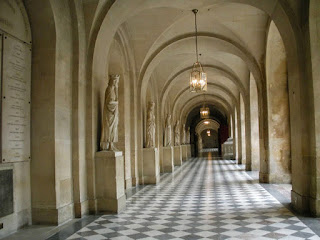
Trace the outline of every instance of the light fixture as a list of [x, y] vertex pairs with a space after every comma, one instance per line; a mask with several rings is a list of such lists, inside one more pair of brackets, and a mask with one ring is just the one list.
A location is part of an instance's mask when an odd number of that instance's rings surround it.
[[203, 69], [201, 64], [198, 59], [198, 48], [197, 29], [197, 20], [196, 15], [198, 11], [197, 9], [193, 9], [192, 12], [194, 13], [195, 17], [195, 31], [196, 51], [196, 62], [193, 64], [192, 71], [190, 74], [190, 92], [203, 92], [207, 91], [207, 76]]
[[208, 107], [205, 105], [206, 101], [206, 96], [204, 93], [203, 97], [204, 95], [204, 103], [202, 107], [200, 109], [200, 115], [202, 119], [204, 119], [209, 118], [210, 114], [210, 110], [209, 107]]
[[209, 107], [203, 106], [204, 107], [200, 108], [200, 112], [201, 118], [206, 119], [204, 118], [209, 118], [210, 112]]
[[204, 124], [207, 125], [209, 124], [209, 121], [204, 121]]
[[211, 133], [209, 129], [207, 131], [207, 135], [210, 136], [211, 136]]

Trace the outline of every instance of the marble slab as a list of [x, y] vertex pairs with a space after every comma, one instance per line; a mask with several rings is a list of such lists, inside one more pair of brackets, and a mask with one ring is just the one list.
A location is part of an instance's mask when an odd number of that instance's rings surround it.
[[11, 169], [6, 169], [4, 170], [0, 170], [0, 218], [8, 215], [12, 214], [14, 209], [13, 208], [13, 170]]
[[11, 162], [28, 161], [30, 158], [30, 107], [31, 101], [30, 97], [31, 79], [31, 50], [30, 45], [21, 42], [9, 36], [3, 35], [3, 60], [2, 64], [3, 74], [1, 94], [2, 102], [2, 119], [1, 117], [2, 124], [1, 135], [2, 155], [1, 162]]

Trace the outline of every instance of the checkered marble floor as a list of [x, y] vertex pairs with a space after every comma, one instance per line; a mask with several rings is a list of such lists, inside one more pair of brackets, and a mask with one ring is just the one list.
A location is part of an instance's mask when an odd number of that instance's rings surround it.
[[300, 221], [297, 217], [281, 204], [260, 185], [253, 182], [251, 178], [231, 160], [209, 160], [202, 158], [197, 158], [186, 162], [175, 174], [166, 174], [157, 186], [148, 185], [129, 199], [127, 201], [127, 208], [123, 213], [116, 215], [104, 215], [72, 235], [67, 239], [90, 239], [94, 240], [107, 239], [121, 240], [132, 239], [229, 239], [257, 239], [261, 240], [274, 239], [320, 239], [315, 233]]

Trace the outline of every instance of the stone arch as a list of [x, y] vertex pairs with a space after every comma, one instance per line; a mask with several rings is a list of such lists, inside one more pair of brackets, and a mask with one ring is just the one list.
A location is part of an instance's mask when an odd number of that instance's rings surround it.
[[[191, 110], [197, 106], [203, 105], [203, 97], [200, 95], [190, 99], [188, 103], [185, 105], [183, 107], [180, 111], [176, 111], [178, 112], [177, 116], [174, 116], [174, 118], [178, 118], [182, 124], [183, 123], [184, 123], [188, 114]], [[223, 106], [224, 111], [223, 111], [226, 115], [227, 116], [232, 112], [232, 108], [228, 102], [227, 102], [222, 98], [218, 96], [214, 95], [207, 95], [206, 100], [206, 104], [215, 103], [215, 104], [218, 103]]]
[[[217, 131], [220, 127], [220, 123], [219, 123], [216, 121], [212, 119], [207, 119], [200, 121], [197, 125], [195, 129], [195, 131], [197, 134], [201, 134], [202, 131], [206, 129], [211, 129]], [[208, 124], [205, 122], [209, 122]]]
[[[218, 89], [224, 93], [229, 97], [230, 97], [232, 101], [232, 105], [235, 106], [236, 106], [237, 100], [234, 95], [233, 95], [231, 91], [228, 90], [228, 89], [217, 84], [212, 83], [208, 83], [208, 88], [210, 87], [214, 87]], [[187, 88], [183, 89], [179, 92], [174, 100], [173, 107], [173, 113], [175, 110], [178, 102], [182, 96], [184, 94], [189, 92], [189, 87], [185, 87]]]
[[16, 1], [1, 1], [0, 4], [0, 13], [2, 20], [1, 18], [0, 25], [0, 29], [8, 34], [15, 37], [21, 41], [25, 43], [31, 44], [32, 42], [31, 29], [28, 16], [22, 0], [18, 0]]
[[[240, 80], [235, 74], [231, 72], [232, 70], [229, 71], [222, 68], [218, 66], [210, 65], [204, 65], [204, 68], [210, 68], [214, 69], [218, 72], [222, 74], [222, 76], [224, 76], [231, 80], [236, 86], [238, 86], [240, 93], [246, 98], [247, 93], [246, 92], [245, 88]], [[162, 104], [161, 109], [162, 107], [162, 115], [164, 111], [165, 102], [167, 96], [172, 86], [175, 82], [175, 79], [180, 75], [189, 70], [191, 70], [191, 68], [190, 67], [182, 70], [177, 73], [172, 75], [172, 77], [168, 80], [163, 89], [161, 95], [161, 101], [160, 101]], [[208, 84], [213, 86], [212, 83], [209, 82]]]
[[[207, 38], [215, 41], [223, 52], [227, 52], [239, 57], [241, 59], [248, 65], [249, 70], [253, 72], [254, 75], [257, 79], [257, 84], [260, 88], [263, 77], [261, 73], [260, 68], [258, 64], [250, 53], [246, 51], [246, 49], [230, 39], [226, 39], [225, 37], [209, 33], [198, 33], [199, 38]], [[162, 55], [166, 54], [163, 52], [167, 51], [171, 53], [170, 48], [174, 48], [176, 44], [181, 46], [182, 42], [194, 37], [194, 34], [189, 34], [180, 36], [168, 41], [165, 45], [160, 48], [148, 61], [147, 59], [145, 66], [143, 66], [141, 71], [140, 78], [139, 86], [141, 86], [141, 92], [142, 96], [145, 91], [149, 77], [151, 73], [151, 69], [158, 64]], [[170, 54], [166, 56], [170, 58]]]
[[[313, 103], [313, 95], [307, 94], [309, 87], [304, 85], [306, 77], [305, 72], [305, 66], [301, 61], [306, 58], [304, 53], [305, 47], [303, 40], [300, 26], [288, 3], [285, 1], [270, 0], [270, 1], [257, 2], [249, 0], [233, 0], [229, 2], [241, 3], [250, 5], [262, 10], [271, 16], [279, 30], [284, 42], [288, 58], [288, 73], [290, 92], [290, 104], [292, 112], [291, 116], [305, 116], [309, 113], [303, 106]], [[146, 6], [140, 3], [138, 5], [130, 2], [129, 6], [132, 11], [120, 11], [121, 8], [116, 8], [124, 4], [120, 1], [116, 1], [115, 12], [118, 16], [118, 21], [114, 21], [107, 29], [110, 22], [110, 18], [117, 19], [109, 11], [106, 18], [104, 15], [108, 10], [99, 11], [102, 13], [95, 17], [97, 25], [95, 24], [94, 29], [100, 29], [99, 33], [104, 33], [91, 41], [95, 44], [91, 45], [94, 48], [96, 44], [102, 46], [104, 43], [107, 52], [110, 41], [107, 39], [112, 39], [117, 27], [129, 17], [143, 10], [156, 7], [173, 5], [178, 3], [170, 3], [163, 1], [157, 1], [154, 5], [150, 4]], [[299, 159], [304, 159], [308, 160], [311, 152], [310, 148], [306, 146], [302, 147], [307, 142], [307, 136], [314, 136], [308, 125], [300, 118], [291, 117], [291, 126], [292, 138], [300, 139], [299, 144], [301, 147], [297, 148], [292, 152], [293, 164], [299, 166]], [[263, 146], [260, 156], [263, 159], [267, 159], [267, 155], [266, 146], [268, 145], [267, 132], [268, 128], [267, 123], [266, 86], [262, 84], [262, 94], [259, 93], [259, 113], [261, 120], [259, 123], [261, 146]], [[304, 193], [297, 191], [295, 197], [294, 205], [299, 209], [308, 209], [309, 204], [302, 204]], [[101, 50], [93, 59], [104, 61], [105, 52]], [[95, 72], [94, 78], [99, 76], [99, 71], [91, 71], [91, 66], [95, 66], [89, 63], [88, 76], [92, 81], [91, 73]], [[99, 5], [104, 9], [106, 3], [106, 9], [110, 7], [112, 3], [109, 2]], [[310, 179], [307, 177], [304, 183], [307, 184]], [[307, 129], [308, 134], [303, 134], [304, 129]], [[89, 51], [95, 51], [95, 50], [90, 48]], [[315, 161], [313, 156], [312, 161]]]

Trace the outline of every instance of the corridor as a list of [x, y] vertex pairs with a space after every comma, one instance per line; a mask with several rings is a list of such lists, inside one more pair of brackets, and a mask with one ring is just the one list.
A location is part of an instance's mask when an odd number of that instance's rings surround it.
[[[127, 209], [119, 215], [104, 215], [100, 217], [69, 237], [67, 239], [117, 239], [121, 240], [132, 239], [261, 239], [320, 239], [316, 234], [259, 184], [254, 181], [242, 168], [230, 160], [208, 160], [204, 158], [196, 158], [188, 161], [173, 174], [164, 174], [159, 185], [148, 185], [127, 200]], [[49, 239], [60, 239], [58, 234]]]

